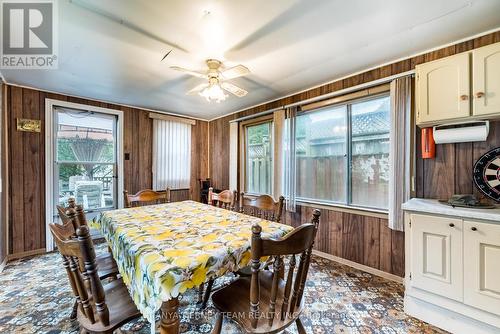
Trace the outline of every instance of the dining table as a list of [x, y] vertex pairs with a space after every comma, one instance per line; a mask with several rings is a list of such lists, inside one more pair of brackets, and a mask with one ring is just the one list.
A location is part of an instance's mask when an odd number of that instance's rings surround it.
[[251, 226], [258, 223], [262, 228], [264, 238], [280, 238], [294, 229], [290, 226], [189, 200], [185, 201], [105, 211], [93, 223], [102, 233], [111, 249], [121, 277], [138, 309], [151, 325], [151, 333], [155, 332], [155, 315], [160, 309], [160, 334], [177, 334], [179, 330], [179, 297], [189, 289], [194, 289], [206, 282], [249, 265], [251, 258]]

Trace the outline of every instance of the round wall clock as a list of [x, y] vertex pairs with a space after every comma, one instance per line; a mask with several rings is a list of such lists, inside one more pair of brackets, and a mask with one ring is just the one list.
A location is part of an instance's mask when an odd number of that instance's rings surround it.
[[481, 192], [490, 198], [500, 203], [500, 146], [486, 153], [477, 160], [474, 166], [473, 176], [475, 184]]

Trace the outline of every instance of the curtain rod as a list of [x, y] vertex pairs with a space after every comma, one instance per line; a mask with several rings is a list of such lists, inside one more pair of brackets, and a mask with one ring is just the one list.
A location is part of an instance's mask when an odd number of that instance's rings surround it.
[[387, 83], [395, 79], [407, 76], [412, 76], [415, 74], [415, 70], [408, 71], [397, 74], [379, 79], [361, 84], [340, 90], [329, 93], [294, 103], [275, 108], [254, 114], [235, 119], [230, 121], [230, 123], [237, 122], [266, 115], [274, 112], [280, 110], [296, 106], [312, 103], [318, 101], [353, 92], [355, 91], [372, 87]]

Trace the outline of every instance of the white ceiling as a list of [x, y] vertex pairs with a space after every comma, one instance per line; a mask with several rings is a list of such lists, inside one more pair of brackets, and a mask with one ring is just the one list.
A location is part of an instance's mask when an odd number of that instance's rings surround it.
[[[61, 0], [59, 4], [59, 68], [55, 70], [1, 70], [6, 82], [79, 96], [209, 119], [327, 82], [346, 75], [486, 31], [500, 27], [500, 0], [272, 0], [172, 0], [168, 1], [154, 0], [143, 1], [123, 0]], [[220, 104], [207, 102], [198, 95], [186, 96], [185, 92], [204, 81], [170, 69], [171, 64], [197, 70], [204, 70], [204, 60], [213, 57], [223, 60], [227, 67], [241, 63], [248, 67], [252, 73], [246, 77], [234, 79], [234, 83], [249, 91], [248, 95], [242, 98], [231, 96]], [[161, 63], [161, 58], [172, 48], [172, 53]]]

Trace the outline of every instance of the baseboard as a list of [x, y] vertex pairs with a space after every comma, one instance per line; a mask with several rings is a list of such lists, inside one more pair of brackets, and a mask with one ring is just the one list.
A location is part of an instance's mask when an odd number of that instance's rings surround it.
[[33, 256], [47, 253], [46, 248], [41, 248], [39, 249], [16, 253], [7, 255], [6, 259], [7, 261], [8, 262], [14, 260], [20, 259], [21, 258]]
[[385, 272], [381, 270], [374, 268], [352, 261], [341, 258], [330, 254], [315, 250], [313, 250], [313, 254], [317, 256], [343, 264], [354, 268], [392, 281], [399, 283], [404, 284], [404, 280], [403, 278], [393, 274]]
[[499, 334], [499, 328], [482, 322], [470, 317], [465, 316], [459, 313], [446, 309], [434, 304], [409, 296], [405, 296], [404, 303], [404, 309], [405, 313], [454, 334]]

